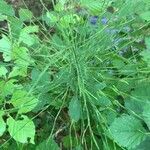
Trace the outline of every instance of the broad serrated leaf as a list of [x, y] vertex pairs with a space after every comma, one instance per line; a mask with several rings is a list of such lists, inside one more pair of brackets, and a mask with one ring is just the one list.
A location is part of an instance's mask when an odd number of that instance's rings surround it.
[[52, 103], [51, 95], [47, 93], [45, 94], [41, 94], [40, 92], [40, 96], [38, 98], [38, 103], [34, 109], [33, 108], [33, 112], [39, 112], [37, 111], [43, 110], [43, 107], [44, 109], [46, 105], [50, 104], [51, 101]]
[[79, 100], [75, 97], [73, 98], [72, 98], [69, 104], [69, 114], [72, 120], [76, 122], [80, 119], [81, 113], [81, 105]]
[[71, 14], [67, 15], [65, 15], [60, 19], [59, 23], [61, 27], [66, 28], [70, 26], [71, 24], [75, 24], [76, 22], [76, 21], [75, 17]]
[[127, 16], [132, 15], [135, 13], [139, 13], [144, 10], [143, 9], [144, 6], [142, 2], [144, 1], [140, 0], [135, 0], [137, 1], [133, 0], [127, 0], [123, 1], [125, 0], [119, 0], [121, 1], [116, 0], [115, 4], [113, 5], [117, 7], [117, 9], [120, 9], [117, 11], [119, 15], [119, 17], [123, 17]]
[[143, 12], [141, 15], [140, 13], [140, 16], [143, 20], [150, 21], [150, 11], [145, 11], [147, 12]]
[[28, 26], [24, 27], [21, 31], [19, 38], [19, 42], [22, 42], [28, 45], [29, 46], [31, 46], [37, 43], [38, 43], [38, 37], [33, 33], [37, 33], [39, 29], [38, 26]]
[[30, 21], [28, 20], [32, 19], [33, 15], [31, 11], [30, 10], [21, 8], [19, 11], [19, 16], [22, 21]]
[[35, 108], [35, 107], [38, 103], [38, 99], [31, 95], [28, 95], [28, 92], [22, 90], [18, 90], [14, 92], [10, 102], [11, 102], [16, 109], [20, 109], [18, 111], [18, 113], [22, 114], [20, 113], [25, 113], [29, 112]]
[[29, 65], [33, 64], [34, 61], [33, 60], [30, 56], [28, 49], [25, 47], [20, 47], [16, 46], [16, 47], [14, 46], [12, 54], [12, 60], [14, 60], [15, 65], [9, 75], [9, 78], [16, 77], [14, 76], [19, 76], [26, 77], [27, 75], [27, 70]]
[[32, 120], [27, 117], [28, 116], [22, 115], [21, 117], [23, 118], [20, 120], [15, 121], [17, 120], [15, 120], [11, 117], [10, 116], [7, 120], [8, 130], [12, 138], [13, 138], [17, 141], [23, 143], [28, 143], [28, 139], [30, 144], [31, 143], [34, 144], [35, 128], [35, 126]]
[[131, 150], [149, 150], [150, 148], [150, 137], [148, 137], [142, 142], [141, 142], [139, 146], [138, 146], [134, 149]]
[[28, 67], [33, 61], [30, 56], [29, 51], [26, 47], [15, 47], [13, 50], [12, 57], [15, 62], [15, 64], [16, 64], [21, 67]]
[[36, 33], [39, 31], [39, 27], [36, 25], [34, 26], [27, 26], [22, 29], [22, 32], [29, 33], [27, 34]]
[[47, 25], [51, 26], [55, 24], [56, 22], [57, 24], [58, 19], [59, 19], [56, 13], [52, 11], [51, 12], [47, 12], [43, 19], [47, 24]]
[[14, 82], [17, 80], [12, 79], [11, 80], [5, 81], [4, 80], [0, 81], [0, 92], [2, 97], [5, 97], [12, 94], [14, 90], [15, 86]]
[[6, 75], [8, 71], [6, 68], [7, 67], [1, 66], [0, 69], [0, 77], [6, 76]]
[[135, 86], [134, 89], [131, 93], [131, 95], [129, 99], [128, 97], [125, 101], [125, 107], [128, 109], [133, 111], [137, 114], [141, 115], [143, 111], [143, 109], [146, 105], [150, 105], [150, 86], [149, 82], [138, 82], [140, 83], [136, 84], [136, 88]]
[[[45, 72], [40, 79], [39, 81], [38, 79], [38, 85], [41, 86], [39, 85], [43, 86], [48, 83], [50, 83], [50, 74], [47, 72]], [[31, 78], [33, 83], [37, 82], [37, 80], [42, 72], [40, 70], [34, 69], [33, 69], [31, 73]]]
[[120, 117], [115, 119], [113, 123], [111, 125], [109, 129], [110, 129], [110, 134], [111, 132], [112, 136], [114, 139], [119, 145], [130, 149], [130, 148], [134, 148], [142, 142], [146, 137], [146, 135], [144, 133], [146, 132], [142, 125], [140, 121], [133, 117], [128, 115], [123, 115]]
[[60, 149], [55, 141], [51, 138], [49, 138], [49, 139], [44, 141], [37, 146], [36, 149], [37, 150], [60, 150]]
[[145, 43], [147, 50], [150, 50], [150, 37], [146, 37], [145, 39]]
[[27, 75], [27, 66], [22, 66], [24, 67], [18, 66], [17, 65], [13, 67], [11, 73], [10, 71], [9, 78], [10, 78], [18, 76], [26, 77]]
[[4, 35], [3, 35], [1, 40], [0, 38], [0, 52], [4, 53], [3, 54], [4, 61], [6, 61], [7, 62], [11, 60], [11, 51], [12, 47], [11, 46], [11, 42], [8, 38], [8, 37]]
[[54, 7], [54, 10], [57, 12], [62, 12], [64, 9], [64, 5], [62, 3], [58, 2]]
[[[52, 85], [51, 80], [51, 76], [49, 72], [41, 73], [43, 72], [42, 71], [37, 69], [33, 69], [31, 73], [31, 75], [32, 83], [30, 84], [36, 84], [36, 92], [45, 93], [47, 93], [50, 89], [50, 85]], [[42, 74], [42, 77], [41, 75]]]
[[12, 7], [13, 6], [8, 5], [4, 0], [0, 0], [0, 14], [9, 15], [9, 16], [13, 16], [15, 13]]
[[108, 97], [104, 96], [100, 96], [98, 100], [98, 105], [102, 107], [107, 107], [111, 105], [112, 104], [110, 99]]
[[139, 115], [141, 115], [142, 111], [143, 111], [143, 107], [145, 104], [143, 100], [140, 100], [140, 102], [137, 98], [137, 100], [133, 98], [129, 99], [126, 99], [125, 101], [125, 105], [126, 109], [131, 110], [135, 113]]
[[8, 19], [7, 19], [9, 24], [8, 28], [9, 26], [9, 30], [10, 32], [12, 37], [16, 39], [18, 39], [22, 28], [23, 27], [23, 23], [19, 18], [15, 17], [8, 17]]
[[0, 14], [0, 21], [4, 21], [8, 18], [6, 17], [8, 16]]
[[118, 69], [120, 69], [125, 66], [125, 64], [123, 60], [119, 59], [113, 59], [112, 62], [114, 67]]
[[105, 118], [108, 125], [112, 124], [112, 123], [117, 116], [117, 112], [110, 108], [111, 109], [107, 109], [103, 110], [102, 114], [103, 112], [103, 117]]
[[2, 136], [6, 129], [6, 124], [3, 119], [2, 117], [4, 114], [4, 112], [2, 111], [0, 111], [0, 136]]
[[143, 58], [142, 59], [146, 62], [149, 67], [150, 65], [150, 51], [149, 50], [145, 50], [140, 53], [140, 54]]
[[140, 99], [144, 101], [142, 102], [150, 101], [150, 91], [149, 93], [150, 89], [150, 82], [149, 81], [146, 81], [142, 82], [138, 82], [138, 84], [136, 84], [136, 86], [132, 92], [131, 94], [133, 98], [135, 98], [139, 100], [140, 100]]
[[92, 15], [98, 15], [100, 12], [102, 8], [104, 3], [101, 2], [97, 0], [93, 1], [94, 0], [81, 0], [81, 5], [82, 7], [86, 7]]
[[145, 106], [142, 114], [143, 118], [149, 129], [150, 129], [150, 104]]

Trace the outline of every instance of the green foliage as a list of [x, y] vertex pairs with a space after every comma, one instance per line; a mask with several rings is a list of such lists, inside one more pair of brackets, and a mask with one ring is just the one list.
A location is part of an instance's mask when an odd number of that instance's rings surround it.
[[0, 48], [0, 52], [4, 53], [3, 54], [4, 61], [6, 61], [6, 62], [11, 60], [11, 53], [12, 47], [11, 42], [8, 38], [8, 36], [7, 38], [4, 34], [2, 38], [0, 41], [0, 46], [1, 44]]
[[21, 117], [21, 120], [17, 120], [17, 121], [15, 120], [11, 117], [10, 116], [7, 120], [8, 130], [11, 136], [17, 141], [23, 143], [28, 143], [28, 139], [30, 143], [34, 144], [35, 128], [34, 124], [31, 119], [30, 120], [27, 116], [23, 115]]
[[0, 0], [0, 14], [8, 15], [9, 16], [13, 16], [15, 13], [12, 7], [13, 6], [8, 5], [4, 0]]
[[19, 42], [22, 42], [28, 45], [28, 46], [32, 46], [32, 45], [37, 43], [38, 41], [37, 37], [33, 34], [31, 33], [37, 33], [38, 31], [38, 26], [27, 26], [23, 28], [20, 33]]
[[39, 100], [34, 97], [30, 95], [25, 91], [21, 90], [18, 90], [14, 92], [10, 101], [13, 105], [15, 108], [19, 109], [18, 112], [18, 113], [22, 114], [20, 113], [25, 113], [29, 112], [37, 105], [38, 101]]
[[36, 150], [50, 150], [48, 149], [59, 150], [60, 149], [56, 143], [53, 139], [49, 139], [47, 140], [46, 140], [39, 144], [36, 148]]
[[150, 105], [146, 105], [148, 106], [145, 106], [142, 114], [145, 122], [150, 130], [150, 110], [149, 109]]
[[[34, 6], [29, 6], [28, 1], [20, 1], [0, 0], [0, 149], [32, 150], [55, 149], [53, 150], [66, 149], [81, 150], [85, 149], [96, 150], [120, 150], [124, 149], [133, 150], [149, 150], [150, 132], [150, 71], [150, 16], [150, 5], [149, 0], [74, 0], [71, 1], [67, 0], [50, 1], [46, 0], [34, 1]], [[41, 15], [35, 17], [33, 8]]]
[[89, 12], [93, 15], [98, 15], [100, 13], [103, 6], [104, 2], [103, 3], [97, 0], [96, 1], [90, 0], [81, 0], [81, 6], [82, 6], [88, 9]]
[[69, 114], [72, 120], [77, 122], [80, 118], [81, 114], [81, 105], [79, 101], [75, 96], [74, 99], [73, 97], [69, 104]]
[[3, 119], [2, 117], [4, 114], [4, 112], [2, 111], [0, 111], [0, 136], [2, 136], [6, 129], [6, 124]]
[[110, 131], [112, 135], [116, 141], [117, 142], [122, 146], [125, 147], [130, 148], [128, 149], [134, 148], [138, 145], [146, 138], [145, 131], [140, 121], [135, 118], [131, 116], [125, 115], [127, 116], [123, 116], [119, 118], [116, 118], [113, 123], [112, 123], [110, 127]]
[[22, 21], [30, 21], [31, 20], [33, 16], [32, 12], [27, 9], [22, 9], [22, 7], [19, 11], [19, 16]]
[[3, 76], [5, 77], [8, 71], [4, 66], [1, 66], [0, 69], [0, 77], [4, 77]]

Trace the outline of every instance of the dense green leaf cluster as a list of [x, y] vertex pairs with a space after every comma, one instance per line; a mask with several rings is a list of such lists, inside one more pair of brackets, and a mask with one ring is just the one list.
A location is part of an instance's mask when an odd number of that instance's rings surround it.
[[23, 1], [25, 7], [17, 9], [15, 8], [17, 4], [10, 5], [4, 0], [0, 0], [0, 149], [32, 150], [51, 150], [68, 149], [81, 150], [85, 149], [96, 150], [121, 150], [125, 149], [132, 150], [149, 150], [150, 144], [150, 73], [150, 32], [149, 28], [150, 24], [150, 5], [149, 0], [70, 0], [47, 1], [51, 5], [50, 10], [42, 0], [37, 4], [43, 7], [40, 17], [35, 17], [32, 11], [28, 9]]

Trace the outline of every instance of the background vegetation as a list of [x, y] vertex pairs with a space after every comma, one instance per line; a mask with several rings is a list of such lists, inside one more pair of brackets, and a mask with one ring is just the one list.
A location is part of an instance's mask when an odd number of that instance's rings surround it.
[[149, 0], [60, 0], [56, 1], [50, 0], [38, 0], [34, 1], [0, 0], [0, 149], [5, 150], [60, 150], [58, 149], [68, 150], [149, 150], [150, 144], [150, 58], [150, 5]]

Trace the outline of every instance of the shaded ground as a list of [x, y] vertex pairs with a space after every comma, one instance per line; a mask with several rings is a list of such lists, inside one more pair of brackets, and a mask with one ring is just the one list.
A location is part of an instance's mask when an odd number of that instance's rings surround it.
[[[40, 16], [43, 10], [43, 6], [40, 1], [41, 0], [23, 0], [25, 1], [21, 0], [5, 0], [10, 4], [12, 4], [14, 8], [18, 10], [20, 8], [25, 8], [27, 7], [33, 12], [34, 16]], [[45, 6], [46, 7], [48, 8], [46, 9], [52, 9], [52, 4], [51, 0], [43, 0], [43, 2]]]

